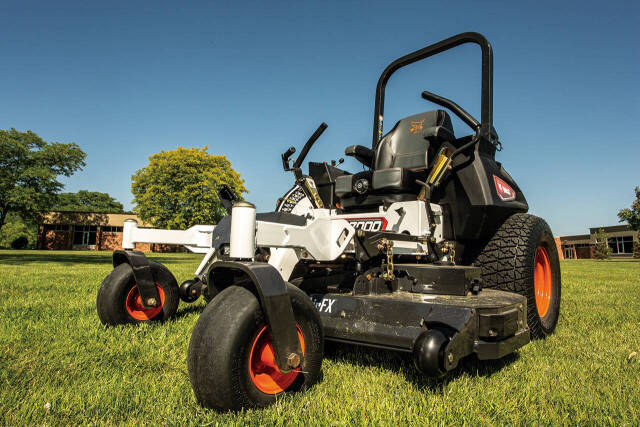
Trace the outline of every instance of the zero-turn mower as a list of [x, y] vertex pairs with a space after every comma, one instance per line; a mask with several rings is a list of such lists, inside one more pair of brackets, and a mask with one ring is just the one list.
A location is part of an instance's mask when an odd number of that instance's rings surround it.
[[[439, 376], [455, 368], [463, 358], [474, 354], [478, 359], [499, 359], [527, 344], [531, 338], [543, 338], [552, 333], [558, 321], [561, 287], [558, 253], [552, 233], [545, 220], [526, 213], [529, 207], [521, 190], [494, 155], [503, 147], [493, 126], [493, 62], [491, 44], [479, 33], [463, 33], [416, 51], [393, 61], [382, 73], [376, 86], [372, 146], [351, 145], [344, 152], [361, 162], [366, 170], [353, 174], [339, 168], [340, 162], [308, 163], [308, 175], [301, 170], [306, 155], [327, 126], [323, 123], [306, 143], [294, 162], [291, 158], [296, 150], [292, 147], [282, 154], [282, 167], [295, 176], [295, 185], [277, 202], [275, 212], [261, 213], [223, 186], [218, 196], [230, 214], [215, 225], [199, 225], [184, 231], [137, 228], [135, 221], [124, 224], [123, 249], [113, 253], [114, 269], [100, 286], [97, 301], [99, 318], [108, 325], [166, 320], [176, 313], [179, 300], [194, 302], [201, 294], [208, 302], [193, 331], [188, 351], [188, 370], [196, 399], [204, 406], [222, 410], [267, 406], [279, 396], [312, 385], [320, 375], [324, 339], [411, 353], [417, 369], [428, 376]], [[421, 97], [443, 108], [405, 117], [383, 136], [384, 89], [391, 75], [400, 68], [466, 43], [479, 44], [482, 54], [481, 121], [450, 100], [424, 90]], [[161, 264], [148, 260], [134, 245], [141, 242], [179, 244], [205, 255], [193, 278], [179, 285], [171, 273]], [[469, 136], [455, 137], [450, 112], [471, 128]]]

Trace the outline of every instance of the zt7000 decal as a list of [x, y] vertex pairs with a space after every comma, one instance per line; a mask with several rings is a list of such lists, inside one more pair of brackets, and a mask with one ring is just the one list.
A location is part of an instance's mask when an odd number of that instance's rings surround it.
[[376, 231], [385, 230], [387, 225], [387, 220], [382, 217], [370, 217], [368, 218], [352, 218], [346, 219], [352, 227], [354, 227], [356, 230], [361, 229], [364, 231]]

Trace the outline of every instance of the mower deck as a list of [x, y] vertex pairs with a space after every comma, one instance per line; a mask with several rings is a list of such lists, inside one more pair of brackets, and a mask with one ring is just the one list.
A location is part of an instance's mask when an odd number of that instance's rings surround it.
[[427, 330], [434, 328], [446, 331], [451, 340], [447, 349], [447, 354], [453, 354], [446, 359], [447, 371], [457, 365], [458, 360], [473, 353], [480, 359], [496, 359], [508, 354], [529, 342], [529, 330], [526, 324], [526, 298], [517, 294], [489, 289], [468, 296], [427, 294], [399, 291], [386, 294], [368, 295], [352, 295], [336, 293], [316, 294], [310, 295], [321, 315], [326, 339], [399, 351], [412, 352], [418, 336]]

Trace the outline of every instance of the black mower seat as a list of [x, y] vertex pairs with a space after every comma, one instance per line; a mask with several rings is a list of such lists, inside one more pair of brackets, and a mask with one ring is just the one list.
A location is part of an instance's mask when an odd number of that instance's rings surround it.
[[430, 142], [434, 139], [455, 140], [450, 117], [444, 110], [434, 110], [404, 118], [395, 124], [393, 129], [382, 138], [375, 149], [376, 153], [375, 158], [374, 170], [378, 170], [397, 167], [406, 168], [426, 168], [428, 164], [427, 154]]
[[357, 206], [362, 207], [397, 201], [414, 200], [420, 190], [415, 179], [425, 180], [429, 160], [429, 149], [431, 145], [437, 146], [442, 141], [454, 142], [455, 138], [450, 117], [445, 110], [434, 110], [407, 117], [397, 122], [393, 129], [382, 138], [375, 149], [372, 169], [357, 174], [340, 176], [336, 178], [335, 194], [344, 210]]

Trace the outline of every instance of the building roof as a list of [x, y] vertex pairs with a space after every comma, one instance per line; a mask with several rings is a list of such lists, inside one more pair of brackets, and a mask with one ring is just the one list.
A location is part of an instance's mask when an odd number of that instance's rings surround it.
[[615, 232], [626, 231], [631, 231], [631, 229], [630, 225], [626, 224], [622, 225], [607, 226], [599, 227], [593, 227], [589, 229], [591, 234], [595, 234], [596, 233], [601, 229], [603, 229], [605, 233]]
[[560, 239], [563, 244], [591, 243], [595, 244], [595, 235], [601, 228], [609, 237], [626, 236], [628, 231], [628, 235], [633, 235], [634, 241], [637, 241], [638, 237], [637, 233], [633, 231], [628, 224], [623, 224], [621, 225], [594, 227], [589, 228], [591, 234], [587, 235], [578, 235], [560, 236]]
[[568, 236], [560, 236], [561, 241], [564, 242], [585, 240], [589, 240], [591, 239], [591, 235], [572, 235]]
[[49, 225], [57, 224], [62, 225], [70, 224], [71, 225], [90, 225], [113, 226], [123, 226], [125, 220], [130, 219], [136, 220], [141, 227], [148, 227], [152, 226], [139, 219], [135, 213], [108, 213], [86, 212], [56, 211], [52, 211], [43, 215], [42, 224]]

